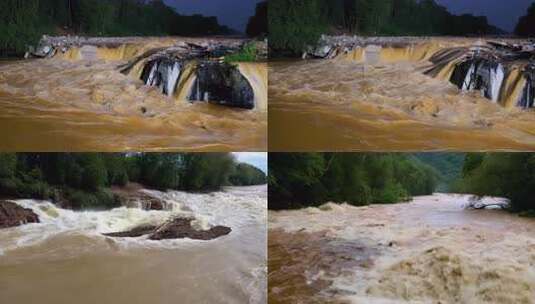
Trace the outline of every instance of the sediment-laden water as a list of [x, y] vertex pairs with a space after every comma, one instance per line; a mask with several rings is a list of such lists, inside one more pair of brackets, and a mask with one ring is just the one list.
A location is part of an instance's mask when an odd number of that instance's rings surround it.
[[[0, 135], [2, 139], [1, 148], [5, 151], [126, 151], [164, 151], [168, 150], [195, 151], [252, 151], [265, 150], [267, 146], [267, 63], [236, 63], [237, 67], [254, 92], [255, 109], [240, 109], [202, 102], [191, 102], [190, 98], [192, 86], [174, 83], [178, 89], [171, 94], [162, 94], [162, 87], [146, 85], [141, 78], [144, 62], [140, 62], [131, 72], [121, 73], [120, 66], [151, 50], [170, 48], [177, 44], [198, 43], [215, 43], [219, 40], [155, 38], [129, 40], [114, 46], [94, 46], [72, 47], [64, 53], [59, 52], [52, 58], [0, 62]], [[194, 77], [183, 75], [184, 81], [193, 83]]]
[[535, 303], [535, 221], [498, 210], [470, 210], [464, 208], [470, 203], [469, 195], [437, 194], [432, 196], [416, 197], [411, 203], [392, 205], [376, 205], [365, 207], [327, 204], [319, 208], [311, 208], [295, 211], [269, 212], [269, 303], [382, 303]]
[[[266, 218], [267, 192], [265, 186], [231, 188], [213, 194], [194, 194], [172, 191], [165, 193], [149, 190], [150, 194], [166, 201], [166, 211], [146, 211], [139, 208], [118, 208], [108, 211], [96, 211], [76, 212], [57, 208], [49, 202], [29, 200], [16, 200], [17, 204], [31, 209], [40, 216], [41, 223], [0, 230], [0, 303], [230, 303], [263, 303], [267, 302], [266, 289]], [[102, 233], [122, 231], [144, 224], [159, 224], [174, 216], [192, 216], [197, 218], [193, 225], [203, 230], [220, 224], [232, 228], [231, 234], [209, 241], [203, 241], [186, 239], [151, 241], [145, 237], [133, 238], [106, 238]]]
[[430, 39], [398, 45], [381, 47], [373, 44], [354, 49], [346, 54], [340, 54], [333, 59], [270, 62], [269, 79], [270, 113], [269, 117], [270, 149], [275, 151], [341, 150], [405, 151], [410, 150], [531, 150], [535, 147], [535, 133], [532, 127], [535, 121], [534, 111], [517, 106], [526, 80], [521, 78], [521, 71], [527, 63], [520, 61], [510, 62], [489, 72], [492, 82], [486, 92], [479, 91], [479, 84], [468, 83], [465, 90], [450, 82], [456, 66], [461, 63], [466, 53], [475, 52], [474, 48], [486, 49], [484, 39]]

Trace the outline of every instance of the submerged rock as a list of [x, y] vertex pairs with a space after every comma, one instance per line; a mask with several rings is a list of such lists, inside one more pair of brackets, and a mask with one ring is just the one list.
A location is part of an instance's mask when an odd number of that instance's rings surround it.
[[188, 99], [191, 101], [205, 101], [218, 104], [235, 107], [250, 109], [254, 109], [254, 92], [252, 87], [247, 80], [241, 73], [236, 66], [230, 64], [214, 62], [203, 62], [197, 68], [196, 75], [196, 79]]
[[29, 223], [40, 223], [38, 215], [34, 213], [31, 209], [27, 209], [20, 206], [14, 203], [5, 201], [0, 201], [0, 228], [5, 228], [18, 226]]
[[198, 240], [211, 240], [229, 234], [232, 230], [231, 228], [223, 226], [217, 226], [213, 227], [208, 230], [196, 230], [192, 225], [193, 218], [175, 218], [162, 225], [156, 226], [147, 225], [136, 227], [128, 231], [103, 234], [112, 237], [137, 237], [147, 235], [150, 240], [177, 239], [188, 238]]

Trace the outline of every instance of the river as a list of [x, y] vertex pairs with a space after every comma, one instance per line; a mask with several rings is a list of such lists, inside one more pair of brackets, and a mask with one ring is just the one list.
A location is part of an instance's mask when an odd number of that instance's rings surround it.
[[319, 208], [310, 208], [294, 211], [269, 211], [269, 303], [378, 303], [382, 304], [399, 303], [535, 303], [535, 221], [498, 210], [465, 210], [471, 196], [451, 194], [436, 194], [431, 196], [416, 197], [409, 203], [390, 205], [377, 205], [358, 207], [328, 203]]
[[[253, 110], [238, 109], [205, 103], [191, 103], [185, 100], [189, 92], [177, 92], [172, 96], [164, 96], [157, 87], [145, 86], [140, 78], [141, 66], [125, 76], [117, 67], [151, 49], [170, 47], [180, 42], [203, 43], [211, 40], [178, 38], [132, 38], [120, 46], [73, 49], [49, 59], [37, 59], [0, 62], [0, 135], [2, 139], [0, 146], [3, 151], [121, 151], [261, 151], [267, 149], [267, 112], [264, 105]], [[239, 63], [239, 69], [254, 89], [256, 98], [267, 104], [267, 63]], [[89, 55], [83, 58], [84, 52]]]
[[[532, 111], [525, 111], [510, 105], [506, 107], [496, 102], [491, 102], [476, 91], [464, 92], [448, 81], [454, 67], [451, 63], [440, 67], [436, 78], [423, 74], [434, 65], [429, 60], [432, 55], [444, 49], [470, 46], [483, 43], [475, 39], [463, 39], [433, 38], [424, 42], [402, 47], [386, 48], [367, 56], [363, 55], [362, 49], [327, 60], [309, 60], [275, 61], [269, 64], [269, 132], [270, 138], [269, 145], [270, 151], [330, 151], [334, 150], [353, 151], [414, 151], [455, 150], [470, 151], [493, 150], [533, 150], [535, 146], [535, 133], [532, 128], [535, 118]], [[513, 90], [514, 76], [519, 74], [510, 73], [504, 81], [504, 91]]]
[[[266, 220], [267, 191], [266, 186], [228, 188], [224, 191], [208, 194], [195, 194], [173, 191], [164, 192], [148, 191], [152, 195], [167, 201], [167, 211], [145, 211], [141, 209], [121, 207], [108, 211], [94, 211], [76, 212], [57, 208], [49, 202], [29, 200], [16, 200], [17, 204], [31, 209], [40, 216], [41, 223], [0, 230], [0, 303], [122, 303], [265, 303], [267, 283]], [[122, 231], [141, 224], [157, 224], [177, 215], [194, 216], [199, 227], [222, 225], [232, 228], [231, 234], [209, 241], [202, 241], [185, 239], [158, 241], [151, 241], [143, 237], [130, 239], [104, 237], [102, 233]]]

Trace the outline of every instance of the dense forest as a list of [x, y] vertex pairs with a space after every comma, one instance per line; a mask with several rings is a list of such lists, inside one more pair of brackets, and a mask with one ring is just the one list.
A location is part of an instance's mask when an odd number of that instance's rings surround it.
[[456, 192], [468, 193], [483, 196], [489, 196], [504, 197], [510, 199], [513, 211], [535, 211], [535, 178], [535, 154], [531, 153], [491, 153], [483, 154], [473, 153], [466, 155], [466, 159], [463, 166], [462, 176], [455, 189]]
[[365, 205], [373, 203], [395, 203], [408, 200], [414, 195], [425, 195], [433, 193], [437, 184], [438, 174], [436, 170], [416, 159], [409, 154], [347, 153], [269, 153], [269, 209], [288, 209], [319, 205], [329, 201], [341, 203], [345, 202], [355, 205]]
[[467, 14], [458, 16], [449, 13], [445, 7], [439, 5], [433, 0], [298, 0], [271, 0], [268, 17], [270, 46], [274, 52], [298, 54], [304, 50], [306, 46], [313, 45], [317, 42], [321, 34], [328, 33], [346, 33], [362, 35], [385, 36], [462, 35], [482, 35], [503, 33], [499, 29], [489, 24], [487, 18]]
[[228, 34], [232, 32], [229, 28], [219, 25], [216, 17], [205, 17], [200, 15], [186, 16], [180, 15], [161, 0], [1, 0], [0, 5], [0, 55], [6, 55], [24, 52], [28, 44], [34, 44], [44, 34], [83, 34], [95, 36], [122, 36], [133, 35], [137, 36], [158, 35], [169, 35], [192, 36], [222, 34]]
[[254, 185], [267, 183], [266, 175], [261, 171], [249, 165], [237, 163], [231, 153], [139, 153], [133, 154], [109, 153], [3, 153], [0, 156], [0, 195], [6, 197], [48, 199], [57, 200], [66, 199], [76, 208], [99, 207], [114, 207], [117, 203], [108, 188], [112, 186], [123, 186], [130, 182], [136, 182], [151, 188], [164, 190], [171, 189], [190, 191], [216, 191], [227, 185]]
[[528, 8], [528, 12], [525, 16], [521, 17], [515, 29], [515, 33], [520, 36], [527, 37], [535, 37], [535, 2], [531, 4], [532, 5]]

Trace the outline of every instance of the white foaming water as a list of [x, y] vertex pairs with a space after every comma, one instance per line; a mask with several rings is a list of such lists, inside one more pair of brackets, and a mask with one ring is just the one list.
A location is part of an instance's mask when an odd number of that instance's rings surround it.
[[175, 88], [181, 72], [181, 68], [179, 63], [175, 62], [171, 68], [168, 67], [168, 74], [166, 88], [167, 86], [167, 95], [169, 96], [173, 96]]
[[500, 93], [505, 76], [505, 74], [504, 69], [502, 64], [498, 64], [496, 68], [491, 70], [491, 89], [490, 87], [491, 93], [491, 97], [492, 101], [497, 102], [500, 96]]
[[[14, 200], [15, 203], [36, 213], [39, 217], [40, 223], [24, 225], [0, 231], [0, 254], [22, 247], [34, 245], [61, 234], [75, 234], [87, 236], [93, 238], [105, 238], [104, 233], [118, 232], [125, 231], [141, 225], [159, 225], [174, 217], [183, 217], [194, 218], [193, 225], [196, 230], [207, 230], [216, 225], [221, 225], [230, 227], [234, 233], [239, 233], [240, 229], [251, 224], [257, 225], [266, 220], [266, 186], [240, 188], [229, 188], [224, 191], [205, 194], [195, 194], [177, 191], [162, 192], [151, 190], [144, 190], [147, 194], [162, 199], [166, 202], [165, 210], [161, 211], [122, 207], [104, 211], [75, 211], [58, 208], [50, 202], [34, 200]], [[173, 247], [180, 246], [186, 243], [198, 243], [203, 242], [189, 239], [154, 241], [147, 240], [146, 236], [135, 238], [115, 238], [119, 245], [149, 247], [158, 246]]]
[[[377, 205], [362, 207], [328, 204], [318, 208], [270, 213], [270, 229], [280, 228], [288, 232], [306, 231], [311, 233], [324, 231], [329, 238], [355, 242], [377, 253], [372, 256], [373, 262], [366, 267], [345, 268], [333, 273], [310, 273], [306, 278], [314, 281], [316, 275], [332, 284], [333, 297], [349, 303], [378, 303], [382, 304], [399, 303], [535, 303], [535, 221], [518, 217], [499, 210], [471, 210], [466, 208], [474, 203], [473, 197], [469, 195], [436, 194], [432, 196], [417, 197], [410, 203], [391, 205]], [[502, 205], [507, 203], [505, 199], [487, 197], [476, 202], [482, 205]], [[344, 266], [345, 260], [333, 260], [331, 264]]]

